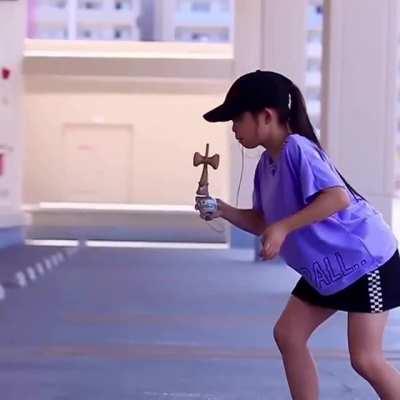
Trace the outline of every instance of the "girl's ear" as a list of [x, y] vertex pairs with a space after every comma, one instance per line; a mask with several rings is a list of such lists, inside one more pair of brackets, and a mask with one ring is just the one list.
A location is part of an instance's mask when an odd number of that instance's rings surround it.
[[269, 108], [264, 108], [260, 114], [260, 118], [262, 118], [261, 122], [264, 124], [267, 124], [271, 122], [273, 114], [273, 110]]

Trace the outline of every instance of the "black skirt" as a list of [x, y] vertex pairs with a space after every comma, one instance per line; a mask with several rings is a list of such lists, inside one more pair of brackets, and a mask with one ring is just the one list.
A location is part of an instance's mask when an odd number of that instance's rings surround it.
[[400, 306], [400, 258], [398, 248], [391, 258], [385, 263], [373, 271], [366, 274], [349, 286], [342, 290], [334, 294], [326, 296], [319, 294], [302, 276], [299, 280], [291, 293], [298, 298], [311, 304], [332, 309], [350, 312], [377, 313], [382, 312]]

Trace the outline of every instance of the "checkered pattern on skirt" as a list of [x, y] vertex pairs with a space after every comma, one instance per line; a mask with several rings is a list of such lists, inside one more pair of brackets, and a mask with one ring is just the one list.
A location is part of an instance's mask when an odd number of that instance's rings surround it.
[[371, 272], [367, 274], [368, 280], [368, 289], [371, 313], [378, 313], [383, 311], [383, 299], [381, 282], [379, 269]]

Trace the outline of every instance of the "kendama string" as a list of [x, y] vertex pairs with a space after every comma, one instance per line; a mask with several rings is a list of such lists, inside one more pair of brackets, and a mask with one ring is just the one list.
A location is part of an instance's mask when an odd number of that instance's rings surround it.
[[[238, 209], [239, 199], [239, 194], [242, 180], [244, 167], [244, 148], [242, 145], [241, 147], [242, 163], [241, 168], [241, 172], [238, 187], [236, 197], [236, 206]], [[212, 230], [218, 233], [223, 233], [225, 230], [222, 223], [221, 223], [216, 224], [220, 227], [222, 227], [223, 228], [219, 230], [214, 227], [212, 223], [211, 225], [211, 221], [208, 221], [207, 224]]]

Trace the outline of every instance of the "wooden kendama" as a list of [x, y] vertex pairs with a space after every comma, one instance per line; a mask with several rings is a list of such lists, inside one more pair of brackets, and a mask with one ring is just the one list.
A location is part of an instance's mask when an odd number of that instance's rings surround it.
[[200, 153], [196, 152], [193, 159], [193, 165], [196, 167], [203, 164], [203, 168], [198, 187], [196, 194], [200, 197], [209, 197], [208, 184], [209, 186], [208, 179], [208, 165], [211, 165], [212, 168], [216, 170], [218, 167], [220, 158], [219, 154], [214, 154], [211, 158], [209, 155], [209, 145], [207, 142], [205, 156], [202, 156]]
[[218, 209], [217, 200], [209, 196], [208, 185], [208, 165], [210, 165], [216, 170], [219, 165], [219, 154], [214, 154], [211, 158], [209, 155], [209, 145], [207, 142], [205, 156], [202, 156], [199, 152], [194, 153], [193, 164], [196, 167], [203, 164], [203, 169], [196, 194], [198, 195], [195, 197], [196, 203], [196, 208], [199, 207], [206, 216], [206, 220], [210, 219], [212, 214]]

